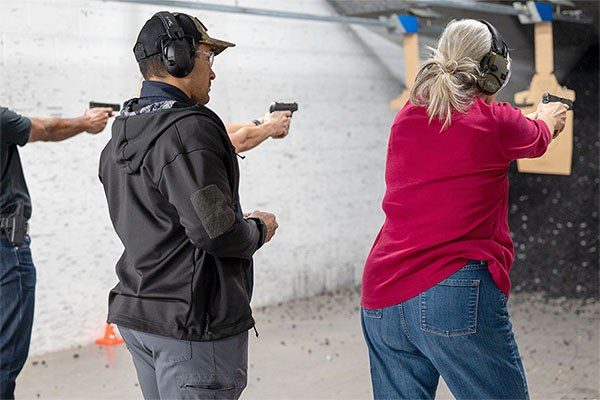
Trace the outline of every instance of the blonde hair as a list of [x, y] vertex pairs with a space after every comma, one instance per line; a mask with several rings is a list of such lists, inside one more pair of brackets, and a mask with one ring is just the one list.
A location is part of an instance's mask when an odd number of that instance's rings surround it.
[[487, 26], [479, 21], [471, 19], [451, 20], [441, 35], [436, 49], [429, 47], [433, 54], [420, 68], [410, 94], [410, 101], [416, 106], [426, 106], [430, 124], [434, 118], [443, 121], [442, 132], [451, 124], [451, 115], [453, 110], [463, 113], [469, 110], [476, 95], [480, 93], [476, 83], [480, 68], [480, 61], [491, 49], [492, 36]]

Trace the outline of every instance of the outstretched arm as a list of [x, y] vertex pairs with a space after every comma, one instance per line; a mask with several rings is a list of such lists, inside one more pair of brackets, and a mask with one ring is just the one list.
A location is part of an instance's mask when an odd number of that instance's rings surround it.
[[105, 127], [112, 112], [112, 108], [94, 108], [85, 110], [84, 115], [79, 117], [70, 119], [58, 118], [40, 118], [30, 117], [31, 123], [31, 129], [29, 137], [29, 142], [42, 141], [61, 141], [72, 137], [84, 131], [95, 134], [101, 132]]
[[227, 132], [233, 145], [238, 153], [247, 151], [257, 146], [270, 137], [277, 138], [284, 138], [288, 133], [291, 120], [291, 112], [286, 111], [284, 112], [273, 112], [260, 119], [261, 124], [257, 126], [253, 122], [241, 123], [234, 123], [226, 125]]

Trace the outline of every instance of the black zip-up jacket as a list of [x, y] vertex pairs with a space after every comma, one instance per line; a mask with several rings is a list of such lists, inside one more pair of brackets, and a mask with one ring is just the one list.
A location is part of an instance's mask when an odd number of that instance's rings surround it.
[[143, 332], [192, 341], [216, 340], [246, 331], [254, 326], [249, 300], [245, 263], [263, 243], [266, 229], [260, 220], [244, 219], [238, 204], [239, 171], [236, 155], [222, 122], [216, 114], [204, 106], [165, 101], [144, 106], [134, 99], [126, 103], [123, 111], [112, 125], [112, 138], [101, 153], [99, 175], [105, 191], [112, 223], [125, 248], [116, 266], [119, 283], [110, 291], [108, 322]]

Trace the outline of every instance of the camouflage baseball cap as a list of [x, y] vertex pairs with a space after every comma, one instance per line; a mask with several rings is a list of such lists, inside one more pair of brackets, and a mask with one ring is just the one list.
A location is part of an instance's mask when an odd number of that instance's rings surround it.
[[[140, 32], [136, 41], [133, 51], [138, 62], [144, 59], [161, 52], [161, 41], [167, 36], [162, 21], [155, 15], [145, 23]], [[235, 47], [234, 43], [221, 40], [210, 37], [207, 32], [208, 30], [197, 18], [183, 13], [172, 13], [185, 34], [193, 39], [196, 45], [204, 44], [209, 46], [216, 56], [229, 47]]]

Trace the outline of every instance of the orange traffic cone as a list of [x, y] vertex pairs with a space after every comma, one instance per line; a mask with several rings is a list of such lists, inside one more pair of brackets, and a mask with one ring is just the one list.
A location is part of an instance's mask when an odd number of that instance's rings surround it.
[[124, 342], [123, 339], [116, 335], [112, 324], [107, 324], [105, 328], [105, 332], [104, 337], [96, 340], [96, 344], [101, 345], [113, 345], [120, 344]]

